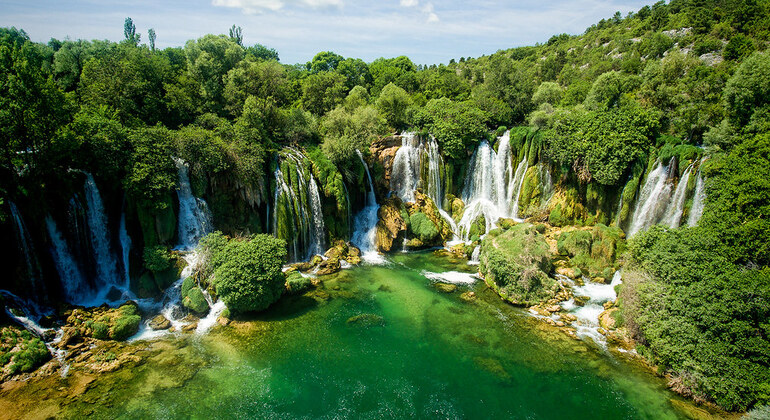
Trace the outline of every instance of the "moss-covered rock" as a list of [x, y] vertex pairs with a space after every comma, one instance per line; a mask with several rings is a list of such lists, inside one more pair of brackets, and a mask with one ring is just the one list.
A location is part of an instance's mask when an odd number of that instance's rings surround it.
[[182, 287], [182, 303], [184, 307], [198, 314], [202, 314], [208, 311], [209, 307], [204, 295], [202, 291], [190, 276], [184, 280]]
[[614, 273], [619, 267], [618, 257], [625, 251], [625, 236], [622, 230], [616, 227], [608, 227], [602, 224], [598, 224], [590, 228], [575, 229], [563, 232], [559, 235], [557, 242], [557, 248], [560, 255], [569, 258], [568, 265], [577, 269], [584, 274], [596, 279], [600, 278], [604, 280], [611, 279]]
[[504, 299], [516, 305], [531, 306], [547, 300], [555, 296], [559, 289], [558, 283], [548, 275], [552, 269], [550, 248], [543, 235], [539, 233], [535, 226], [528, 223], [522, 223], [504, 231], [500, 229], [493, 229], [482, 242], [479, 271], [484, 277], [487, 284], [497, 292]]
[[477, 217], [472, 223], [469, 229], [468, 236], [472, 242], [478, 241], [482, 235], [486, 234], [486, 220], [483, 214]]
[[410, 220], [411, 232], [415, 238], [419, 239], [423, 243], [432, 243], [440, 235], [436, 224], [432, 221], [422, 212], [416, 212], [410, 216]]
[[126, 339], [138, 332], [141, 320], [136, 303], [131, 300], [116, 308], [100, 307], [84, 309], [76, 308], [68, 315], [65, 328], [67, 339], [62, 338], [62, 342], [66, 344], [76, 340], [80, 337], [89, 337], [104, 340], [110, 339], [121, 341]]
[[4, 378], [18, 373], [31, 372], [51, 358], [50, 354], [42, 340], [28, 331], [14, 326], [4, 326], [0, 332], [0, 378]]
[[304, 292], [312, 287], [311, 279], [302, 275], [298, 271], [293, 271], [286, 274], [286, 289], [288, 293], [295, 294], [299, 294]]

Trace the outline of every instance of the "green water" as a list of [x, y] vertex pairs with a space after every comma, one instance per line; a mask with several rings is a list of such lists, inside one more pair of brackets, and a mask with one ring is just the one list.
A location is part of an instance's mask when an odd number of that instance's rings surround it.
[[[138, 367], [100, 377], [82, 397], [64, 408], [67, 416], [87, 414], [107, 418], [397, 418], [650, 419], [680, 418], [668, 401], [673, 397], [659, 380], [594, 347], [571, 339], [499, 300], [480, 282], [450, 294], [439, 292], [421, 271], [469, 270], [464, 264], [454, 264], [430, 254], [406, 254], [391, 256], [392, 265], [355, 267], [325, 282], [322, 289], [306, 295], [285, 299], [257, 319], [214, 330], [206, 336], [146, 344], [169, 347]], [[474, 302], [465, 302], [459, 294], [472, 289], [478, 295]], [[351, 317], [366, 314], [360, 322], [347, 322]]]

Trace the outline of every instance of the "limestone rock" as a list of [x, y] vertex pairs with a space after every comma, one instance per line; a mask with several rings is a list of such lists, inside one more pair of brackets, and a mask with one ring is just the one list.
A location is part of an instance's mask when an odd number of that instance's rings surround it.
[[163, 315], [158, 315], [152, 319], [149, 324], [150, 328], [154, 330], [168, 330], [171, 326], [171, 322]]

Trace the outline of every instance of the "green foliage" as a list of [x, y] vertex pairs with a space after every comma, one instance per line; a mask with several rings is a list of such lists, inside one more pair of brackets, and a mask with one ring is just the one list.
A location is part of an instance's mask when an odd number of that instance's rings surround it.
[[[211, 248], [213, 254], [210, 260], [214, 273], [213, 283], [219, 296], [233, 313], [260, 311], [265, 309], [280, 297], [285, 285], [285, 277], [281, 269], [286, 260], [287, 254], [285, 241], [266, 235], [253, 235], [250, 239], [232, 239], [221, 249], [217, 246]], [[221, 239], [215, 239], [216, 244], [221, 244]]]
[[559, 253], [570, 258], [570, 265], [577, 267], [583, 272], [592, 277], [602, 277], [608, 281], [619, 267], [617, 259], [626, 249], [624, 235], [620, 228], [598, 224], [589, 230], [575, 230], [564, 232], [557, 238], [557, 248]]
[[386, 129], [386, 122], [377, 109], [371, 106], [363, 106], [350, 110], [345, 106], [339, 106], [325, 115], [321, 124], [321, 130], [325, 137], [322, 147], [324, 154], [336, 165], [341, 165], [349, 164], [357, 159], [355, 150], [366, 150], [376, 137], [385, 133]]
[[563, 94], [562, 89], [556, 82], [542, 82], [533, 95], [532, 100], [534, 106], [537, 107], [544, 103], [548, 103], [552, 105], [557, 105], [561, 100]]
[[650, 147], [659, 127], [655, 113], [640, 107], [623, 107], [605, 111], [597, 111], [560, 113], [556, 115], [551, 132], [547, 134], [548, 152], [557, 162], [573, 168], [581, 181], [588, 182], [593, 179], [604, 185], [614, 185], [620, 180], [632, 162], [643, 157], [646, 150]]
[[465, 149], [474, 145], [486, 134], [486, 126], [489, 116], [486, 112], [481, 110], [472, 102], [454, 102], [446, 98], [430, 100], [417, 116], [417, 124], [425, 128], [435, 136], [444, 154], [453, 159], [465, 158]]
[[390, 126], [398, 130], [406, 128], [411, 123], [411, 110], [412, 100], [405, 90], [392, 83], [388, 83], [382, 90], [376, 102], [376, 106], [380, 110]]
[[755, 49], [753, 41], [744, 35], [739, 33], [732, 37], [728, 43], [724, 46], [724, 58], [728, 60], [738, 60], [749, 56]]
[[110, 335], [112, 339], [120, 341], [124, 340], [137, 333], [140, 325], [141, 317], [136, 312], [135, 306], [131, 305], [127, 305], [123, 307], [131, 307], [135, 309], [132, 311], [128, 310], [116, 318], [111, 328]]
[[158, 127], [134, 130], [129, 136], [129, 141], [134, 148], [128, 164], [128, 173], [124, 181], [125, 190], [140, 204], [157, 212], [165, 209], [167, 204], [163, 197], [174, 188], [177, 182], [177, 171], [171, 158], [171, 139], [169, 130]]
[[726, 84], [724, 91], [724, 99], [727, 116], [730, 122], [736, 129], [740, 129], [750, 124], [761, 111], [766, 111], [770, 106], [770, 54], [764, 53], [755, 53], [740, 65], [735, 73]]
[[303, 84], [301, 101], [304, 109], [320, 116], [333, 109], [342, 102], [348, 93], [345, 77], [337, 73], [324, 71], [319, 73], [313, 74], [306, 78]]
[[155, 245], [157, 246], [151, 246], [145, 247], [143, 252], [144, 266], [149, 270], [157, 273], [165, 270], [171, 267], [171, 256], [168, 250], [165, 246]]
[[205, 107], [208, 111], [219, 113], [223, 111], [224, 105], [224, 76], [240, 62], [245, 55], [244, 49], [231, 38], [224, 35], [206, 35], [196, 40], [191, 40], [186, 43], [184, 48], [187, 61], [187, 70], [192, 80], [199, 88], [198, 92], [203, 97]]
[[558, 287], [553, 279], [548, 276], [551, 270], [550, 252], [549, 247], [544, 238], [532, 224], [522, 223], [504, 231], [497, 229], [490, 231], [482, 242], [479, 271], [484, 274], [486, 282], [492, 287], [505, 299], [514, 304], [527, 306], [539, 303], [553, 296]]
[[423, 243], [430, 243], [439, 235], [439, 231], [435, 224], [427, 216], [427, 215], [421, 212], [416, 212], [409, 217], [409, 219], [411, 232]]
[[33, 335], [28, 331], [9, 326], [3, 327], [0, 333], [0, 368], [11, 374], [30, 372], [50, 359], [51, 355], [41, 339]]

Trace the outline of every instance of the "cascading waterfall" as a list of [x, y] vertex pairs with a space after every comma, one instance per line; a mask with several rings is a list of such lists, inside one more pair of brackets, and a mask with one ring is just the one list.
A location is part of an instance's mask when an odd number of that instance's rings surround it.
[[655, 168], [649, 173], [639, 196], [628, 233], [629, 238], [640, 231], [648, 228], [658, 220], [665, 211], [668, 204], [671, 191], [671, 184], [667, 182], [669, 174], [669, 167], [659, 161]]
[[193, 195], [188, 173], [188, 165], [182, 160], [174, 157], [174, 161], [178, 170], [178, 179], [179, 185], [177, 192], [179, 203], [178, 228], [179, 245], [178, 248], [186, 250], [193, 249], [201, 238], [213, 230], [210, 213], [207, 204], [203, 199], [197, 198]]
[[299, 150], [288, 148], [281, 155], [281, 160], [274, 173], [276, 184], [274, 196], [273, 231], [276, 236], [285, 240], [289, 243], [290, 260], [296, 260], [309, 258], [316, 254], [322, 254], [325, 241], [325, 230], [320, 196], [318, 187], [306, 161], [306, 158]]
[[668, 206], [662, 223], [665, 224], [671, 228], [675, 228], [679, 227], [684, 208], [686, 197], [686, 190], [690, 175], [693, 168], [693, 164], [690, 164], [681, 177], [678, 183], [671, 201]]
[[315, 179], [311, 174], [310, 182], [308, 190], [311, 214], [312, 226], [309, 250], [309, 255], [323, 254], [325, 247], [325, 243], [324, 239], [325, 235], [325, 228], [320, 197]]
[[705, 191], [704, 180], [699, 169], [697, 176], [696, 183], [692, 206], [690, 212], [688, 219], [688, 226], [695, 226], [702, 215], [704, 207], [705, 199]]
[[99, 191], [92, 175], [84, 171], [86, 177], [85, 190], [87, 205], [86, 213], [89, 227], [92, 250], [96, 266], [97, 277], [95, 282], [98, 288], [106, 286], [121, 284], [121, 277], [118, 273], [116, 261], [111, 248], [110, 232], [108, 228], [107, 219]]
[[24, 257], [31, 286], [33, 290], [31, 291], [33, 296], [43, 296], [45, 293], [45, 285], [41, 280], [39, 264], [31, 237], [21, 216], [15, 203], [9, 202], [11, 212], [16, 228], [16, 238]]
[[361, 255], [363, 260], [370, 263], [380, 263], [384, 261], [383, 257], [376, 251], [376, 227], [378, 220], [378, 214], [379, 206], [377, 203], [373, 185], [368, 166], [360, 153], [357, 149], [357, 154], [365, 170], [369, 189], [366, 196], [365, 207], [355, 216], [354, 223], [354, 232], [352, 236], [351, 242], [361, 250]]
[[500, 140], [497, 154], [486, 141], [482, 141], [472, 156], [463, 191], [463, 200], [466, 204], [465, 211], [461, 220], [458, 225], [466, 240], [472, 223], [481, 215], [485, 217], [487, 231], [491, 230], [499, 218], [511, 218], [518, 219], [519, 196], [527, 168], [527, 160], [526, 156], [521, 160], [514, 171], [512, 164], [512, 157], [509, 141], [509, 134], [507, 131]]
[[395, 154], [390, 182], [391, 190], [404, 202], [412, 202], [415, 200], [414, 191], [420, 187], [420, 159], [421, 151], [419, 137], [414, 133], [404, 133], [402, 136], [402, 144]]
[[69, 302], [76, 303], [82, 301], [90, 295], [91, 289], [71, 252], [67, 243], [58, 229], [53, 219], [48, 215], [45, 220], [47, 228], [52, 245], [51, 251], [53, 259], [60, 277], [62, 288]]
[[129, 262], [129, 255], [132, 245], [132, 241], [127, 231], [126, 226], [125, 213], [124, 211], [121, 215], [119, 235], [121, 245], [122, 255], [122, 260], [124, 271], [124, 288], [127, 289], [130, 287]]
[[[676, 188], [670, 178], [670, 166], [658, 161], [656, 166], [648, 175], [637, 200], [628, 232], [629, 237], [658, 223], [663, 224], [671, 228], [676, 228], [681, 225], [687, 196], [687, 185], [695, 165], [690, 164], [676, 183]], [[695, 223], [702, 212], [703, 188], [703, 182], [698, 171], [698, 177], [696, 181], [696, 187], [688, 224]]]

